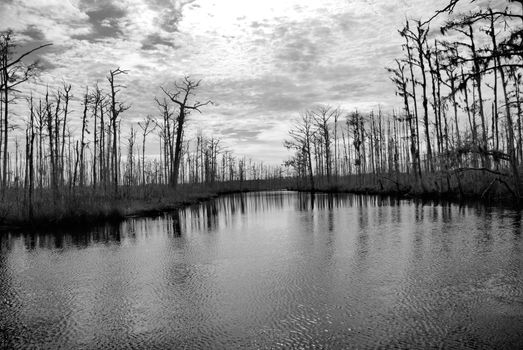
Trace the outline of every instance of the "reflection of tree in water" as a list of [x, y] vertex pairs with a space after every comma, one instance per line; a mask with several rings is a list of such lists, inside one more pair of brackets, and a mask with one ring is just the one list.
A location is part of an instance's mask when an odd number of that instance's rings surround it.
[[315, 196], [316, 195], [305, 192], [301, 192], [297, 193], [297, 210], [300, 211], [304, 211], [313, 210], [314, 208], [315, 200]]
[[[294, 208], [299, 211], [322, 211], [329, 212], [328, 230], [334, 230], [335, 216], [333, 209], [357, 207], [359, 212], [357, 223], [363, 228], [368, 225], [370, 219], [372, 225], [379, 224], [388, 217], [395, 223], [402, 222], [401, 212], [413, 214], [416, 222], [421, 223], [428, 220], [439, 225], [451, 224], [458, 217], [474, 216], [486, 218], [477, 221], [478, 225], [490, 225], [485, 228], [491, 231], [501, 226], [510, 226], [517, 237], [521, 234], [521, 213], [517, 211], [506, 211], [502, 209], [487, 208], [481, 205], [459, 205], [443, 201], [437, 202], [407, 201], [389, 197], [349, 194], [295, 193], [297, 192], [274, 192], [244, 193], [223, 196], [213, 200], [161, 215], [155, 218], [133, 218], [120, 223], [110, 223], [94, 227], [56, 230], [52, 231], [38, 230], [6, 233], [0, 234], [0, 251], [11, 250], [16, 242], [29, 250], [40, 248], [53, 249], [61, 249], [69, 247], [85, 248], [93, 244], [119, 244], [123, 241], [132, 242], [138, 239], [146, 239], [149, 235], [158, 234], [181, 235], [193, 231], [208, 232], [232, 226], [242, 215], [254, 215], [272, 210], [278, 211], [284, 208]], [[370, 209], [390, 206], [390, 210], [374, 210]], [[415, 236], [419, 245], [422, 238], [418, 232]]]
[[0, 233], [0, 252], [2, 251], [6, 251], [12, 247], [12, 241], [10, 238], [11, 234], [9, 233], [4, 234]]
[[298, 199], [296, 203], [297, 207], [297, 210], [301, 211], [318, 210], [331, 210], [335, 208], [360, 206], [361, 207], [372, 207], [395, 206], [401, 204], [397, 198], [390, 197], [365, 195], [346, 193], [318, 193], [312, 194], [308, 192], [299, 192], [297, 195]]
[[449, 204], [445, 204], [441, 206], [442, 215], [442, 219], [443, 223], [450, 224], [452, 223], [453, 213], [452, 206]]
[[180, 212], [179, 210], [175, 210], [171, 215], [172, 219], [172, 223], [173, 233], [175, 236], [181, 236], [182, 234], [181, 223], [180, 216]]
[[204, 203], [180, 210], [178, 220], [178, 232], [182, 232], [182, 226], [183, 228], [183, 232], [194, 231], [192, 230], [201, 231], [206, 231], [214, 229], [216, 227], [218, 218], [218, 209], [215, 201], [210, 201]]
[[[215, 200], [210, 202], [206, 203], [205, 208], [206, 219], [207, 225], [207, 230], [213, 230], [217, 227], [218, 219], [218, 214], [219, 212], [217, 208], [217, 204]], [[227, 213], [226, 209], [230, 209], [228, 208], [223, 208], [225, 211], [222, 212], [224, 217], [229, 217], [228, 213]], [[220, 206], [223, 207], [223, 201], [222, 203], [221, 201]]]
[[521, 211], [515, 211], [515, 213], [512, 220], [512, 226], [515, 237], [519, 237], [521, 234], [521, 225], [522, 215]]
[[123, 233], [126, 237], [132, 235], [134, 231], [128, 228], [132, 221], [129, 221], [123, 229], [120, 224], [110, 223], [100, 226], [81, 228], [54, 230], [30, 230], [19, 232], [14, 232], [7, 234], [0, 234], [0, 250], [3, 251], [11, 248], [16, 241], [20, 241], [27, 250], [32, 250], [40, 248], [47, 249], [61, 249], [70, 247], [85, 248], [93, 244], [121, 243]]
[[254, 215], [271, 210], [279, 210], [289, 203], [293, 194], [285, 192], [254, 192], [246, 193], [232, 194], [220, 197], [213, 200], [194, 205], [179, 211], [180, 232], [186, 232], [195, 231], [210, 232], [220, 228], [225, 228], [230, 227], [239, 216], [247, 214]]
[[245, 214], [246, 210], [245, 208], [246, 208], [244, 196], [240, 196], [240, 202], [241, 210], [241, 214]]

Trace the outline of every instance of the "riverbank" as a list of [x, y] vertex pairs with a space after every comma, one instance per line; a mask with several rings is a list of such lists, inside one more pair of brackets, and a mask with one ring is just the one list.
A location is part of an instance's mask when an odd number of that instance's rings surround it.
[[100, 224], [106, 222], [117, 222], [129, 217], [142, 216], [152, 216], [211, 199], [223, 194], [278, 189], [286, 186], [276, 181], [253, 180], [251, 181], [235, 181], [210, 184], [181, 184], [175, 190], [166, 185], [154, 185], [126, 187], [120, 187], [117, 195], [107, 195], [105, 190], [88, 188], [78, 189], [73, 193], [62, 194], [53, 199], [52, 195], [48, 190], [38, 193], [33, 202], [32, 214], [24, 203], [24, 192], [13, 190], [6, 194], [5, 200], [0, 205], [0, 231], [27, 229], [74, 227]]
[[521, 202], [521, 198], [517, 201], [515, 193], [508, 179], [498, 174], [466, 170], [461, 172], [449, 173], [443, 172], [439, 173], [423, 174], [421, 179], [411, 174], [370, 174], [339, 176], [333, 176], [330, 180], [325, 177], [314, 177], [314, 188], [308, 179], [295, 179], [287, 189], [300, 191], [330, 193], [347, 193], [371, 195], [382, 195], [400, 198], [414, 198], [434, 200], [447, 200], [459, 202], [464, 201], [473, 201], [488, 204], [499, 204], [505, 206], [517, 207]]
[[452, 174], [444, 173], [424, 174], [421, 181], [412, 174], [369, 174], [332, 177], [330, 181], [323, 177], [315, 177], [313, 189], [308, 180], [297, 178], [274, 181], [243, 181], [219, 182], [212, 184], [181, 184], [175, 190], [166, 185], [124, 186], [120, 187], [117, 195], [108, 195], [107, 189], [79, 188], [72, 193], [60, 194], [55, 199], [49, 190], [36, 191], [31, 214], [27, 207], [23, 190], [12, 189], [6, 195], [5, 200], [0, 203], [0, 231], [26, 229], [59, 228], [95, 225], [107, 222], [118, 222], [128, 217], [145, 216], [153, 216], [211, 199], [223, 194], [256, 191], [282, 189], [311, 192], [336, 193], [347, 193], [392, 196], [398, 198], [415, 198], [433, 200], [470, 201], [514, 207], [518, 205], [514, 198], [514, 194], [507, 181], [494, 174], [471, 171]]

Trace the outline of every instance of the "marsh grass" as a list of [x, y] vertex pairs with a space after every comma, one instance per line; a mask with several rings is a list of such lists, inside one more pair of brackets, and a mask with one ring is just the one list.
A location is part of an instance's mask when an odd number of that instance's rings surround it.
[[[393, 195], [405, 197], [427, 197], [438, 198], [471, 199], [487, 202], [506, 202], [513, 201], [514, 194], [512, 190], [503, 179], [493, 174], [471, 171], [462, 173], [454, 173], [444, 172], [423, 174], [421, 180], [416, 178], [413, 174], [397, 173], [350, 175], [334, 177], [329, 181], [324, 177], [315, 177], [315, 191], [326, 192], [344, 192], [366, 194], [378, 194]], [[307, 179], [294, 179], [289, 188], [303, 191], [313, 191]]]
[[119, 220], [131, 216], [142, 216], [155, 215], [162, 212], [175, 210], [184, 206], [211, 199], [221, 194], [287, 188], [285, 181], [252, 180], [248, 181], [234, 181], [209, 184], [183, 184], [174, 189], [166, 185], [124, 186], [119, 187], [118, 195], [107, 195], [108, 191], [101, 188], [97, 189], [85, 187], [77, 188], [72, 192], [68, 192], [66, 188], [54, 197], [49, 189], [36, 190], [31, 213], [27, 205], [23, 188], [13, 188], [6, 192], [4, 199], [0, 204], [0, 227], [4, 229], [19, 227], [66, 226], [70, 225], [75, 226], [114, 220]]

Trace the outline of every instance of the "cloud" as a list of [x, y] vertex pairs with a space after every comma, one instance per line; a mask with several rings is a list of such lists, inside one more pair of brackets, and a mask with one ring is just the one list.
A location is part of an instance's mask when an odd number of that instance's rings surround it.
[[56, 64], [49, 60], [45, 58], [40, 58], [35, 62], [37, 62], [37, 66], [40, 71], [51, 71], [59, 67], [60, 66]]
[[151, 9], [156, 12], [155, 21], [160, 29], [168, 33], [172, 33], [178, 31], [178, 26], [181, 19], [182, 19], [183, 9], [189, 5], [193, 4], [196, 0], [151, 0], [148, 5]]
[[122, 26], [119, 21], [126, 17], [127, 11], [111, 2], [105, 2], [101, 4], [96, 4], [96, 6], [85, 11], [85, 13], [88, 17], [88, 21], [91, 27], [90, 33], [74, 35], [71, 38], [81, 40], [94, 41], [106, 38], [117, 38], [123, 34]]
[[232, 104], [236, 105], [238, 110], [245, 111], [252, 115], [263, 115], [267, 118], [280, 118], [282, 113], [290, 113], [302, 109], [311, 102], [309, 94], [310, 89], [305, 89], [286, 75], [268, 75], [259, 77], [246, 79], [225, 79], [208, 82], [204, 87], [206, 94], [219, 103], [222, 103], [227, 109]]
[[157, 46], [165, 46], [173, 48], [177, 47], [172, 40], [166, 37], [164, 37], [159, 33], [151, 33], [144, 38], [141, 43], [142, 43], [141, 49], [146, 50], [154, 50], [160, 48]]
[[26, 36], [35, 41], [44, 41], [45, 39], [45, 35], [42, 30], [37, 27], [36, 25], [32, 24], [30, 24], [26, 29], [21, 31], [20, 34], [24, 36]]
[[241, 140], [244, 139], [250, 140], [254, 139], [262, 133], [262, 130], [258, 129], [254, 130], [246, 128], [230, 127], [226, 127], [228, 128], [221, 129], [220, 132], [223, 136], [230, 137]]

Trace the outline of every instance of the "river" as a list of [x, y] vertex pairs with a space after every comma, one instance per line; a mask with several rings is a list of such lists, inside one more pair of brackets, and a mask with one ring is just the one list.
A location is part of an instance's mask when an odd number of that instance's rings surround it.
[[229, 195], [157, 217], [129, 219], [117, 225], [53, 232], [13, 232], [0, 235], [0, 348], [81, 349], [114, 348], [173, 349], [402, 348], [523, 348], [523, 264], [522, 213], [515, 210], [431, 202], [427, 203], [370, 196], [310, 194], [283, 191]]

